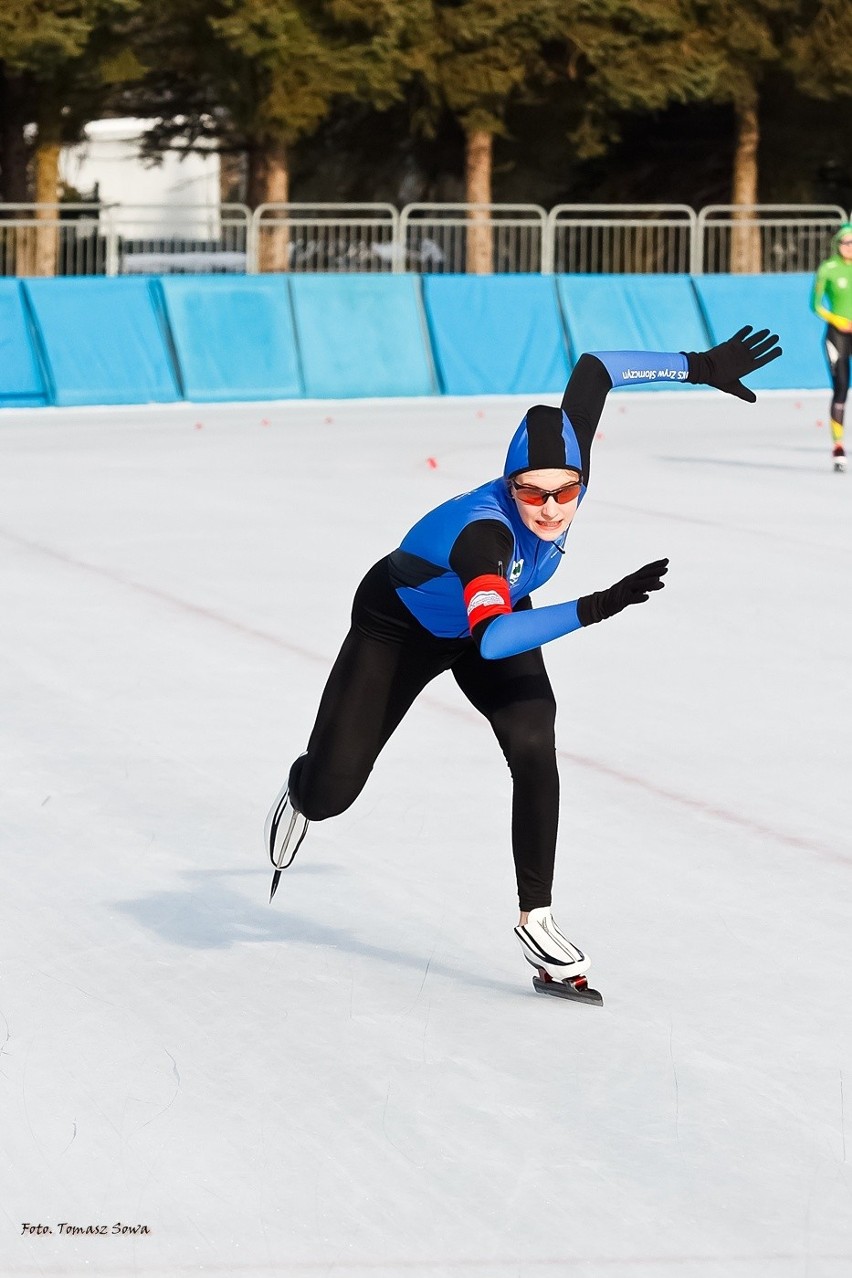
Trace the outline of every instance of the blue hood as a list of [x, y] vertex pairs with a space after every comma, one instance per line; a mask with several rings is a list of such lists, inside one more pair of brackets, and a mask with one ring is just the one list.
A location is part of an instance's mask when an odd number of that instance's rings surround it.
[[504, 477], [508, 478], [522, 471], [570, 467], [582, 473], [581, 454], [573, 428], [566, 414], [559, 408], [536, 404], [528, 410], [510, 442], [504, 469]]

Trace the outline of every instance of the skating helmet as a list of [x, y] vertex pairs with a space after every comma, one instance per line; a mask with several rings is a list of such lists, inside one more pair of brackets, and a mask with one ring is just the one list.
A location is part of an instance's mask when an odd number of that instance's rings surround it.
[[543, 405], [535, 405], [528, 410], [510, 442], [503, 474], [507, 479], [521, 472], [530, 470], [572, 468], [582, 473], [581, 454], [573, 428], [567, 416], [560, 408]]

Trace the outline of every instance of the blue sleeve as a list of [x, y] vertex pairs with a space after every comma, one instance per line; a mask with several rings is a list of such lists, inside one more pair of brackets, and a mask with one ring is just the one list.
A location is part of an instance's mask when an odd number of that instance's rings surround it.
[[489, 621], [480, 641], [480, 653], [485, 659], [492, 660], [505, 658], [533, 649], [582, 627], [577, 612], [577, 600], [539, 608], [497, 615]]
[[634, 384], [660, 381], [687, 382], [688, 368], [686, 355], [680, 352], [676, 353], [637, 351], [590, 351], [606, 368], [614, 388]]

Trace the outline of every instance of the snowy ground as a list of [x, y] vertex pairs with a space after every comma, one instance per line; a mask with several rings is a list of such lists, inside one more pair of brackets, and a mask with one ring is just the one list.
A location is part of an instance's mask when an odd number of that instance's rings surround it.
[[497, 474], [523, 403], [509, 400], [33, 411], [0, 413], [0, 822], [4, 878], [0, 909], [0, 1272], [5, 1275], [165, 1276], [495, 1278], [846, 1278], [852, 1270], [852, 999], [849, 674], [852, 477], [830, 473], [825, 395], [763, 398], [751, 409], [717, 393], [613, 396], [596, 447], [593, 483], [559, 574], [538, 600], [577, 597], [662, 554], [672, 558], [667, 589], [644, 607], [548, 647], [558, 700], [563, 800], [555, 916], [591, 955], [603, 1010], [535, 996], [511, 930], [517, 916], [508, 839], [509, 775], [487, 728], [445, 676], [416, 705], [351, 812], [312, 831], [272, 905], [260, 837], [267, 807], [304, 740], [359, 577], [432, 504]]

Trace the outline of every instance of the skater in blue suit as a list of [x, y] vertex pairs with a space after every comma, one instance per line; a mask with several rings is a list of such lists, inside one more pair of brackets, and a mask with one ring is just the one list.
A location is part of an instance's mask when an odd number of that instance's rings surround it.
[[521, 912], [516, 931], [524, 956], [553, 990], [571, 996], [585, 991], [589, 957], [561, 933], [552, 916], [551, 895], [558, 825], [559, 785], [555, 748], [555, 699], [542, 657], [541, 645], [614, 616], [663, 588], [668, 559], [646, 564], [609, 588], [572, 601], [533, 609], [530, 595], [557, 571], [574, 517], [587, 492], [591, 473], [591, 446], [608, 392], [614, 387], [652, 381], [707, 384], [752, 403], [756, 398], [740, 379], [781, 355], [775, 335], [745, 327], [729, 340], [703, 353], [598, 352], [581, 355], [559, 406], [535, 405], [528, 410], [511, 440], [501, 476], [432, 510], [411, 528], [397, 549], [370, 568], [354, 595], [351, 627], [326, 684], [306, 751], [295, 762], [266, 819], [266, 847], [274, 868], [272, 896], [282, 870], [291, 863], [311, 821], [321, 821], [345, 811], [360, 793], [381, 750], [423, 688], [448, 669], [466, 698], [489, 722], [510, 768], [513, 786], [511, 836]]

